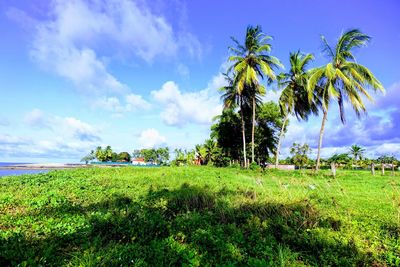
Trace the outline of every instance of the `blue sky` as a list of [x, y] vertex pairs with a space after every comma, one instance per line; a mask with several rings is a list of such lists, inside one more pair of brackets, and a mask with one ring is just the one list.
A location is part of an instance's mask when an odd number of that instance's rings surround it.
[[[400, 4], [397, 0], [377, 1], [288, 1], [137, 1], [73, 0], [69, 1], [1, 1], [0, 6], [0, 30], [2, 34], [0, 45], [0, 82], [1, 98], [0, 127], [0, 161], [49, 161], [76, 162], [91, 149], [99, 145], [110, 145], [117, 151], [132, 151], [136, 148], [162, 146], [167, 145], [171, 148], [190, 148], [208, 137], [211, 118], [220, 112], [221, 106], [217, 89], [225, 83], [220, 73], [225, 69], [231, 35], [242, 41], [247, 26], [259, 24], [265, 33], [274, 37], [272, 54], [278, 57], [287, 67], [289, 52], [299, 50], [316, 55], [313, 67], [326, 63], [326, 59], [320, 52], [320, 34], [324, 35], [332, 44], [345, 29], [358, 28], [373, 37], [368, 47], [356, 51], [357, 61], [370, 68], [387, 89], [386, 95], [375, 95], [376, 102], [368, 105], [368, 115], [357, 121], [351, 109], [347, 109], [347, 125], [341, 125], [337, 110], [332, 104], [325, 136], [323, 156], [347, 151], [351, 144], [356, 143], [366, 147], [369, 157], [390, 153], [400, 157], [400, 101], [398, 97], [400, 90], [400, 22], [398, 18]], [[312, 118], [307, 122], [299, 122], [292, 118], [283, 146], [283, 156], [287, 155], [289, 146], [294, 142], [307, 142], [315, 149], [321, 118]], [[276, 100], [280, 93], [271, 86], [265, 100]]]

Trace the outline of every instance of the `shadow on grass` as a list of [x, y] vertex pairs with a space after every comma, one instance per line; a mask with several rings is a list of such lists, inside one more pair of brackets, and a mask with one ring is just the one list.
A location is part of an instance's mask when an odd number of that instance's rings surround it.
[[336, 238], [328, 237], [325, 233], [340, 230], [340, 222], [322, 218], [314, 207], [307, 202], [295, 203], [290, 205], [275, 203], [262, 203], [254, 201], [250, 195], [248, 202], [236, 207], [226, 202], [224, 196], [236, 192], [225, 190], [214, 192], [208, 188], [201, 188], [184, 184], [178, 190], [154, 190], [150, 188], [146, 196], [136, 201], [126, 196], [116, 195], [106, 201], [83, 207], [66, 201], [54, 208], [44, 206], [38, 211], [48, 217], [61, 218], [79, 216], [85, 220], [80, 227], [75, 227], [68, 233], [55, 231], [44, 236], [29, 237], [21, 233], [0, 240], [0, 266], [21, 265], [44, 265], [123, 266], [131, 265], [144, 266], [186, 265], [197, 266], [222, 264], [227, 265], [272, 266], [281, 266], [295, 264], [343, 266], [368, 265], [374, 260], [359, 251], [351, 241], [345, 243]]

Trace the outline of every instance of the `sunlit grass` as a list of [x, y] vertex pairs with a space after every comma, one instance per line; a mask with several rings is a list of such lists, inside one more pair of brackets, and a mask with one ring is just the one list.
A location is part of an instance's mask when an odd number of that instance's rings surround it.
[[138, 168], [125, 167], [108, 169], [98, 168], [55, 171], [44, 174], [0, 178], [0, 265], [59, 265], [106, 266], [135, 265], [139, 266], [156, 265], [188, 265], [197, 266], [223, 264], [259, 266], [268, 265], [400, 265], [400, 179], [399, 175], [373, 176], [368, 171], [349, 171], [339, 170], [335, 179], [326, 170], [316, 175], [306, 170], [294, 171], [262, 170], [254, 171], [231, 168], [189, 167]]

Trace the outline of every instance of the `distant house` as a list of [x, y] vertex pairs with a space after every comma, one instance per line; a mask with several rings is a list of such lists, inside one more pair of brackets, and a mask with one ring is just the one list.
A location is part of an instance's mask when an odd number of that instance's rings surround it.
[[132, 164], [135, 165], [146, 165], [145, 159], [143, 158], [136, 158], [132, 160]]

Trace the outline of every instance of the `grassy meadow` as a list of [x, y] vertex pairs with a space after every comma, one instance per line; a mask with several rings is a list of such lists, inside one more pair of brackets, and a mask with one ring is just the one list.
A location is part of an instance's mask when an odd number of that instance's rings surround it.
[[0, 266], [219, 266], [400, 266], [400, 175], [372, 176], [368, 171], [349, 171], [339, 170], [335, 179], [326, 171], [314, 176], [310, 171], [244, 170], [233, 168], [202, 167], [122, 168], [96, 168], [55, 171], [44, 174], [0, 178]]

